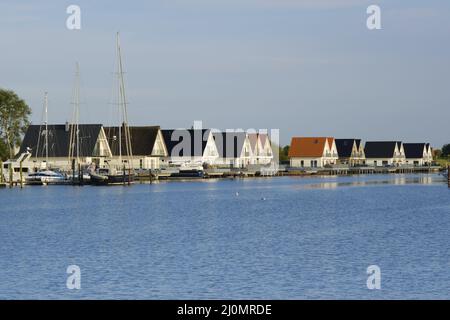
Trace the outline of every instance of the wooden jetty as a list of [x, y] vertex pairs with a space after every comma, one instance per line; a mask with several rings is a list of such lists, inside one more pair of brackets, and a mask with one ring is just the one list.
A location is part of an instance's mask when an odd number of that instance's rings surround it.
[[[161, 180], [172, 180], [176, 181], [189, 180], [212, 179], [229, 179], [259, 177], [286, 176], [335, 176], [381, 174], [400, 174], [423, 173], [432, 173], [441, 171], [443, 167], [435, 166], [428, 166], [374, 167], [370, 166], [353, 167], [342, 165], [337, 165], [325, 168], [301, 168], [287, 167], [282, 165], [274, 171], [272, 167], [270, 172], [264, 173], [262, 169], [258, 170], [254, 168], [231, 168], [217, 167], [204, 169], [203, 175], [188, 177], [190, 176], [181, 176], [176, 174], [180, 170], [171, 167], [157, 170], [145, 170], [137, 171], [135, 175], [135, 181], [139, 183], [152, 183]], [[79, 167], [73, 168], [72, 177], [57, 182], [45, 183], [47, 185], [55, 184], [60, 185], [82, 185], [89, 184], [89, 181], [82, 178], [79, 181], [78, 177], [83, 177], [83, 170]], [[7, 182], [3, 172], [0, 176], [0, 188], [18, 186], [22, 186], [27, 182], [11, 181]], [[450, 188], [450, 177], [446, 176], [449, 188]], [[76, 177], [75, 174], [78, 168], [78, 175]]]
[[351, 175], [374, 174], [395, 174], [418, 173], [430, 173], [437, 172], [442, 168], [438, 166], [412, 166], [390, 167], [357, 167], [341, 166], [337, 165], [332, 167], [324, 168], [286, 168], [283, 175], [292, 175], [296, 176], [301, 175]]

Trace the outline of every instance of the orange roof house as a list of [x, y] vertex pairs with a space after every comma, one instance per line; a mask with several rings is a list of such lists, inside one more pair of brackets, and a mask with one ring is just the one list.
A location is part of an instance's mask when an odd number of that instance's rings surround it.
[[321, 167], [335, 164], [338, 158], [334, 137], [292, 137], [291, 143], [288, 155], [290, 159], [292, 167]]

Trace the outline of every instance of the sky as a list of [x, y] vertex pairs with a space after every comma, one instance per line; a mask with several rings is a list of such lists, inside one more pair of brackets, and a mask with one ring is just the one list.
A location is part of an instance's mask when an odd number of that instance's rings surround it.
[[[70, 1], [20, 1], [0, 0], [0, 87], [13, 90], [28, 103], [32, 110], [32, 123], [41, 123], [44, 91], [49, 91], [49, 123], [62, 123], [71, 120], [72, 106], [71, 102], [76, 60], [81, 66], [81, 91], [80, 122], [114, 124], [116, 112], [112, 97], [116, 33], [120, 30], [130, 125], [159, 125], [164, 128], [191, 127], [194, 120], [202, 120], [204, 127], [228, 129], [234, 128], [279, 129], [281, 144], [288, 144], [292, 136], [333, 136], [337, 138], [360, 138], [364, 140], [400, 140], [406, 142], [430, 142], [437, 148], [450, 141], [450, 2], [446, 0], [340, 0], [230, 0]], [[66, 8], [73, 3], [81, 8], [81, 30], [68, 30]], [[366, 25], [368, 6], [373, 4], [381, 8], [381, 30], [369, 30]]]

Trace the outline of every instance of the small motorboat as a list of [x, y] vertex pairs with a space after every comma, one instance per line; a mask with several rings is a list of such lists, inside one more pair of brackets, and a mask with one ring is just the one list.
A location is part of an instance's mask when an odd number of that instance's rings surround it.
[[4, 183], [10, 183], [11, 178], [13, 183], [20, 183], [22, 178], [23, 183], [28, 174], [32, 172], [33, 168], [33, 165], [30, 160], [31, 154], [27, 149], [27, 152], [23, 153], [16, 159], [9, 160], [3, 163], [3, 168], [0, 168], [3, 173], [3, 177], [0, 177], [0, 181], [2, 181], [2, 178]]
[[204, 172], [203, 170], [193, 169], [181, 169], [177, 172], [175, 172], [170, 175], [170, 177], [175, 178], [203, 178], [204, 176]]
[[187, 163], [182, 163], [179, 167], [175, 167], [179, 170], [171, 173], [170, 176], [172, 178], [203, 178], [204, 176], [204, 170], [202, 165], [198, 163], [194, 163], [186, 162]]
[[100, 168], [96, 170], [89, 170], [90, 180], [91, 185], [124, 185], [133, 183], [134, 179], [134, 173], [130, 173], [125, 170], [111, 170], [108, 168]]
[[49, 170], [43, 170], [45, 171], [40, 171], [33, 173], [28, 174], [28, 175], [25, 179], [25, 183], [28, 185], [42, 185], [55, 184], [62, 183], [66, 181], [66, 177], [62, 174], [61, 173]]

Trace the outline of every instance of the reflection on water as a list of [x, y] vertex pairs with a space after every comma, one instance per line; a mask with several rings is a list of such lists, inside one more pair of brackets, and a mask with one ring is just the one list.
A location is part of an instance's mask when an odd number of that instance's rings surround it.
[[[180, 182], [166, 182], [128, 187], [75, 187], [63, 186], [16, 188], [0, 190], [0, 299], [227, 299], [446, 299], [450, 298], [449, 286], [450, 238], [450, 190], [439, 175], [363, 175], [332, 177], [288, 177]], [[367, 290], [367, 267], [374, 264], [381, 268], [382, 290]], [[81, 268], [81, 290], [67, 290], [67, 266], [74, 264]]]
[[379, 177], [382, 179], [367, 179], [367, 176], [357, 177], [352, 177], [352, 180], [348, 181], [342, 181], [335, 177], [340, 181], [330, 181], [314, 183], [302, 184], [295, 187], [301, 189], [334, 189], [340, 187], [362, 187], [366, 186], [389, 185], [400, 185], [415, 184], [426, 185], [441, 184], [444, 180], [436, 175], [426, 174], [428, 175], [420, 175], [416, 176], [406, 175], [396, 175]]

